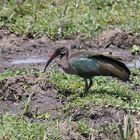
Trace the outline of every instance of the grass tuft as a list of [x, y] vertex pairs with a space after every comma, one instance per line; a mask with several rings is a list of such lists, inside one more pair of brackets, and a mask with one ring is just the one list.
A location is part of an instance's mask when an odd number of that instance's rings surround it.
[[60, 135], [58, 127], [56, 126], [56, 122], [49, 122], [45, 124], [37, 123], [32, 123], [26, 120], [22, 119], [19, 117], [12, 115], [8, 115], [9, 114], [5, 115], [1, 115], [0, 120], [1, 125], [0, 126], [0, 140], [6, 140], [8, 139], [13, 140], [17, 139], [32, 140], [42, 140], [44, 138], [48, 139], [46, 140], [50, 140], [54, 138], [61, 140], [61, 135]]
[[46, 34], [51, 38], [56, 39], [69, 37], [73, 34], [81, 33], [87, 36], [93, 36], [105, 29], [111, 28], [115, 28], [117, 27], [127, 31], [136, 32], [140, 30], [139, 22], [140, 14], [140, 3], [136, 0], [131, 1], [127, 0], [122, 1], [110, 0], [105, 1], [103, 0], [94, 1], [92, 0], [84, 1], [86, 0], [79, 0], [77, 1], [73, 0], [69, 1], [57, 0], [58, 1], [52, 0], [45, 1], [43, 0], [25, 0], [24, 2], [18, 3], [14, 0], [10, 0], [0, 5], [0, 27], [8, 27], [12, 31], [18, 34], [23, 35], [27, 35], [35, 37], [40, 36]]

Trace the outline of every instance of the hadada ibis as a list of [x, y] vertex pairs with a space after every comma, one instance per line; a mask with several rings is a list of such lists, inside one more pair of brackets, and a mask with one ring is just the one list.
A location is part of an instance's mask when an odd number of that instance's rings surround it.
[[[123, 81], [125, 81], [129, 80], [130, 72], [130, 71], [125, 64], [120, 61], [116, 59], [111, 56], [111, 57], [105, 55], [99, 54], [91, 54], [91, 52], [80, 52], [74, 53], [70, 55], [69, 52], [69, 51], [66, 47], [62, 47], [57, 49], [56, 49], [48, 61], [45, 67], [44, 72], [45, 72], [47, 67], [50, 63], [55, 57], [60, 56], [60, 65], [61, 67], [66, 73], [71, 74], [77, 75], [81, 77], [85, 80], [85, 92], [87, 92], [89, 90], [93, 83], [92, 78], [94, 76], [109, 76], [116, 77]], [[89, 83], [88, 81], [89, 79]]]

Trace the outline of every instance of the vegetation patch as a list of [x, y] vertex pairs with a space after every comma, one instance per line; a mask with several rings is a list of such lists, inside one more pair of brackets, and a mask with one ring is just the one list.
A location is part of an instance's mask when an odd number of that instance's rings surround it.
[[88, 1], [84, 0], [77, 1], [73, 0], [69, 1], [69, 0], [63, 1], [65, 0], [56, 0], [58, 1], [52, 0], [45, 1], [39, 0], [36, 1], [32, 0], [27, 0], [19, 2], [14, 0], [7, 1], [1, 2], [0, 9], [0, 27], [8, 27], [12, 31], [18, 34], [23, 35], [27, 35], [31, 37], [40, 36], [46, 34], [51, 38], [59, 39], [60, 38], [66, 38], [71, 36], [74, 34], [84, 34], [88, 36], [95, 35], [101, 31], [105, 29], [118, 27], [126, 31], [138, 32], [140, 29], [139, 25], [140, 11], [140, 3], [136, 0], [131, 1], [127, 0], [123, 1], [109, 0], [105, 1], [101, 0], [97, 1], [89, 0]]
[[41, 123], [37, 122], [35, 123], [31, 123], [30, 121], [20, 117], [12, 115], [8, 115], [9, 114], [5, 115], [1, 115], [0, 118], [0, 139], [2, 140], [6, 140], [10, 139], [11, 140], [19, 139], [30, 140], [28, 139], [35, 140], [39, 140], [46, 139], [50, 140], [55, 138], [59, 140], [61, 140], [61, 136], [59, 132], [59, 130], [55, 122], [46, 122], [46, 124]]
[[[45, 74], [37, 71], [18, 70], [6, 72], [1, 75], [0, 83], [7, 81], [2, 87], [1, 90], [5, 90], [7, 94], [5, 95], [3, 91], [0, 95], [6, 96], [5, 100], [0, 100], [1, 103], [8, 103], [11, 101], [11, 112], [14, 104], [18, 104], [20, 110], [16, 116], [12, 115], [1, 115], [0, 119], [2, 124], [0, 128], [1, 132], [1, 139], [7, 139], [9, 138], [14, 139], [18, 138], [23, 139], [54, 139], [52, 138], [61, 139], [72, 138], [87, 139], [96, 138], [100, 137], [102, 139], [107, 138], [120, 137], [120, 132], [122, 135], [122, 137], [128, 137], [125, 131], [119, 132], [124, 128], [123, 121], [123, 116], [127, 114], [131, 110], [131, 115], [135, 117], [135, 122], [137, 122], [137, 114], [140, 109], [140, 97], [136, 86], [139, 82], [139, 69], [133, 69], [132, 72], [131, 79], [132, 83], [123, 83], [114, 78], [104, 77], [94, 77], [94, 84], [90, 91], [84, 97], [80, 97], [80, 93], [83, 92], [84, 82], [80, 77], [69, 75], [59, 71], [52, 71]], [[21, 98], [17, 100], [11, 100], [11, 96], [7, 96], [13, 94], [16, 98], [19, 93]], [[130, 130], [134, 133], [133, 129]], [[15, 105], [15, 110], [17, 107]], [[42, 123], [39, 122], [46, 122]]]
[[[137, 70], [133, 70], [131, 79], [133, 79], [134, 83], [135, 84], [129, 84], [121, 82], [118, 82], [118, 80], [107, 78], [109, 77], [98, 77], [94, 78], [94, 82], [93, 86], [87, 95], [84, 95], [86, 96], [82, 98], [78, 96], [82, 91], [83, 93], [84, 85], [84, 81], [82, 81], [82, 79], [76, 76], [73, 76], [69, 75], [59, 72], [55, 72], [51, 74], [51, 82], [62, 91], [71, 91], [71, 94], [69, 98], [71, 98], [69, 102], [65, 105], [64, 110], [66, 110], [70, 111], [73, 109], [80, 107], [80, 108], [84, 108], [87, 106], [91, 106], [91, 104], [104, 106], [105, 105], [111, 105], [115, 107], [119, 106], [119, 107], [127, 109], [136, 110], [140, 110], [140, 106], [139, 101], [140, 103], [140, 97], [137, 91], [132, 89], [134, 88], [136, 83], [139, 84], [140, 81], [137, 78], [139, 77], [138, 70]], [[136, 73], [136, 71], [138, 72], [134, 77], [133, 73]], [[61, 81], [59, 80], [60, 78], [61, 80]]]

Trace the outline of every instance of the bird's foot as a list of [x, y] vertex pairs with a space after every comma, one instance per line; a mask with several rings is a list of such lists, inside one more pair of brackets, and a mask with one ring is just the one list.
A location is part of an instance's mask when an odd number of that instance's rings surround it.
[[84, 97], [85, 95], [82, 91], [80, 94], [80, 97]]
[[88, 92], [88, 90], [84, 90], [83, 92], [80, 92], [80, 97], [85, 97], [85, 96]]

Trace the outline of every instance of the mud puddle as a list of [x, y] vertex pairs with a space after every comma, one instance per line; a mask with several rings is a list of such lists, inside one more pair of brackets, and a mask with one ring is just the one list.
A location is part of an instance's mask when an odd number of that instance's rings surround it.
[[48, 57], [44, 57], [42, 58], [32, 58], [22, 59], [18, 59], [12, 60], [11, 64], [17, 65], [22, 64], [30, 64], [43, 63], [47, 61], [48, 59]]
[[130, 68], [134, 68], [132, 67], [139, 68], [140, 68], [140, 57], [133, 59], [131, 63], [127, 63], [127, 66]]
[[[9, 31], [2, 29], [0, 31], [1, 38], [0, 41], [0, 72], [4, 72], [5, 69], [8, 69], [14, 67], [12, 66], [19, 68], [19, 67], [36, 68], [34, 67], [40, 68], [44, 67], [44, 62], [46, 62], [52, 51], [53, 50], [58, 47], [64, 46], [68, 48], [72, 51], [77, 51], [82, 49], [100, 53], [104, 52], [111, 53], [112, 56], [116, 55], [121, 58], [127, 64], [131, 67], [135, 66], [134, 62], [133, 61], [133, 56], [130, 51], [130, 47], [131, 48], [133, 44], [140, 45], [140, 40], [137, 36], [137, 38], [130, 34], [119, 30], [114, 29], [116, 30], [105, 31], [95, 38], [85, 39], [81, 37], [77, 36], [75, 39], [63, 40], [54, 41], [50, 40], [47, 36], [43, 36], [43, 37], [37, 39], [33, 39], [25, 38], [17, 36]], [[139, 60], [137, 60], [136, 64], [139, 68]]]

